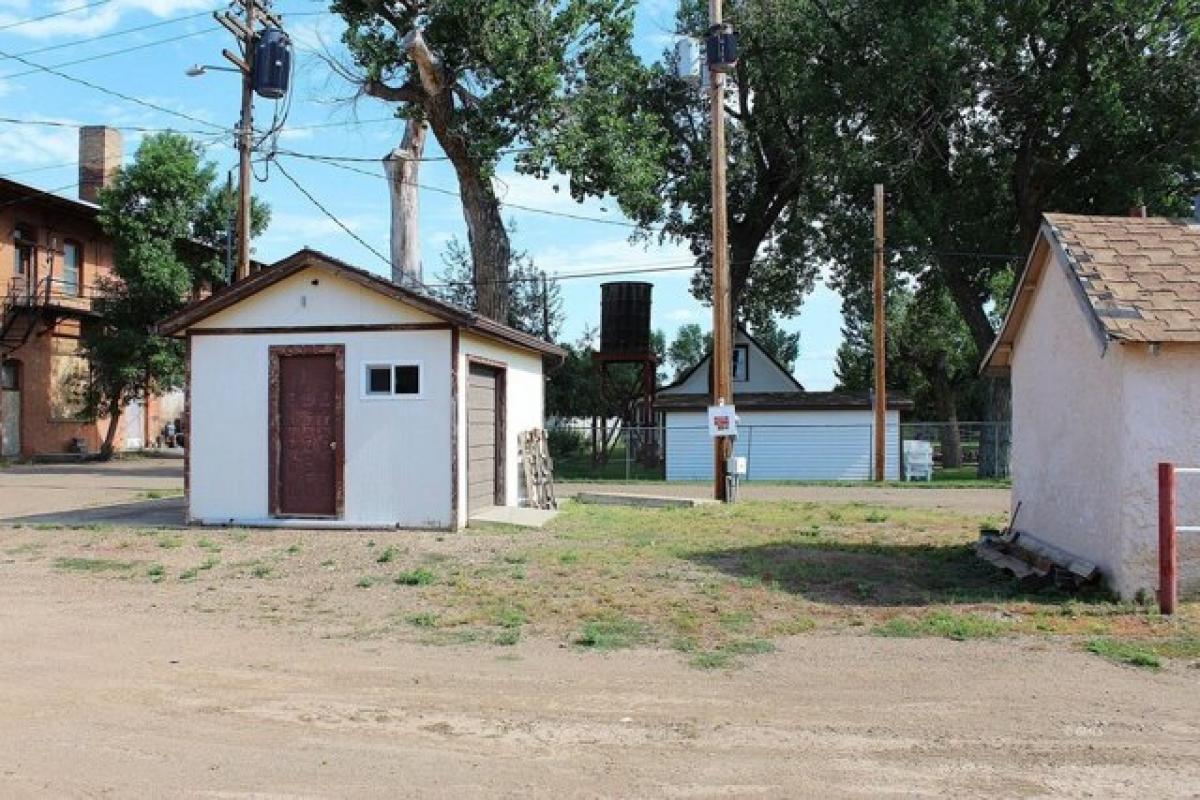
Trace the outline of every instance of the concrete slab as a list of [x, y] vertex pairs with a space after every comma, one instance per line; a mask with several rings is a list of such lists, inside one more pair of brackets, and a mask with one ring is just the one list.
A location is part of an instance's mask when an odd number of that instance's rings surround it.
[[710, 499], [656, 495], [621, 493], [581, 492], [574, 496], [578, 502], [587, 504], [616, 505], [645, 508], [690, 508], [716, 502]]
[[478, 513], [470, 518], [470, 522], [480, 522], [497, 523], [532, 528], [542, 528], [551, 520], [558, 515], [558, 511], [506, 506], [496, 506]]

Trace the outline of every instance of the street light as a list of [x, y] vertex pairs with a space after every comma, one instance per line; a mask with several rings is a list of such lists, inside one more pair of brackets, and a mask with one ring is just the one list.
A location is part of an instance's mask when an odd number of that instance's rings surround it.
[[192, 77], [199, 77], [211, 70], [215, 71], [238, 72], [241, 70], [233, 68], [214, 65], [195, 64], [185, 70], [187, 76]]

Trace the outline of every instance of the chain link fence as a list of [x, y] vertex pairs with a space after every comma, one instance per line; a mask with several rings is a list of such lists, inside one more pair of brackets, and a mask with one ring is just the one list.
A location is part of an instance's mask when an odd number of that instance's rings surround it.
[[[612, 420], [550, 424], [547, 430], [556, 481], [627, 481], [704, 480], [712, 477], [712, 443], [705, 426], [626, 426]], [[733, 449], [748, 460], [748, 480], [811, 481], [869, 480], [872, 474], [874, 436], [871, 424], [817, 425], [742, 425]], [[949, 480], [1007, 479], [1009, 475], [1010, 424], [1006, 423], [951, 423], [921, 422], [889, 426], [887, 434], [888, 460], [887, 472], [889, 480], [916, 479]]]

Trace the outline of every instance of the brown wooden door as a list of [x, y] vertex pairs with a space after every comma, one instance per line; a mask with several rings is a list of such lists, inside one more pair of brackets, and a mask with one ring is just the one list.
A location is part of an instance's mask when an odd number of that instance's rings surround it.
[[341, 516], [344, 442], [343, 359], [340, 347], [327, 346], [272, 347], [273, 442], [272, 513], [279, 516], [336, 517]]
[[503, 383], [503, 372], [495, 367], [471, 362], [469, 369], [467, 392], [467, 441], [468, 515], [501, 503], [503, 455], [501, 447], [502, 437], [501, 394]]

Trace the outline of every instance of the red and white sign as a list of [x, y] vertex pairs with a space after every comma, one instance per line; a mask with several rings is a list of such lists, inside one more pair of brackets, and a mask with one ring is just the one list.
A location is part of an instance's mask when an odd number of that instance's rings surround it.
[[719, 405], [708, 407], [708, 419], [710, 435], [714, 437], [731, 436], [737, 436], [737, 418], [734, 405]]

